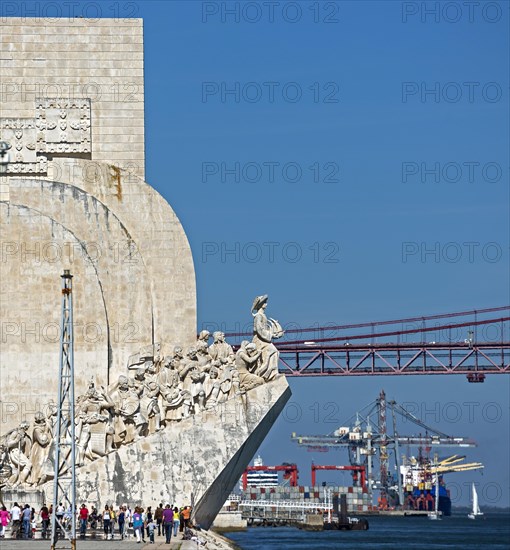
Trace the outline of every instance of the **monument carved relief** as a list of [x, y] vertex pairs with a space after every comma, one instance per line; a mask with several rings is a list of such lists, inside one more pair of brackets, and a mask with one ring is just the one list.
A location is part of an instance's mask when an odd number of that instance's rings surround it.
[[89, 98], [77, 99], [62, 98], [58, 99], [35, 99], [35, 118], [0, 118], [0, 140], [7, 143], [12, 157], [10, 162], [7, 166], [7, 175], [24, 174], [46, 174], [48, 169], [48, 155], [64, 155], [68, 157], [78, 154], [91, 154], [91, 104]]
[[[272, 340], [281, 337], [284, 332], [278, 322], [265, 316], [268, 296], [256, 297], [252, 310], [254, 314], [254, 342], [243, 341], [236, 353], [221, 331], [212, 333], [213, 343], [208, 347], [209, 332], [203, 330], [195, 343], [184, 352], [181, 346], [175, 346], [172, 355], [166, 357], [159, 354], [160, 345], [144, 347], [140, 352], [129, 357], [126, 372], [108, 387], [97, 387], [94, 379], [90, 380], [86, 393], [77, 397], [75, 406], [77, 465], [82, 466], [143, 438], [150, 436], [191, 416], [207, 412], [214, 414], [218, 406], [232, 399], [241, 399], [246, 392], [275, 379], [278, 374], [279, 353]], [[0, 479], [0, 486], [13, 487], [20, 485], [38, 487], [53, 477], [52, 456], [53, 427], [55, 418], [55, 406], [53, 402], [44, 407], [46, 412], [36, 412], [32, 424], [24, 421], [0, 439], [0, 471], [5, 473]]]

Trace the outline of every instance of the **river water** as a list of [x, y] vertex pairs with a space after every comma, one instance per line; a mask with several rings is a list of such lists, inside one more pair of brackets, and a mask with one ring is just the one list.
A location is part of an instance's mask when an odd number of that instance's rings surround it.
[[243, 550], [327, 550], [335, 549], [350, 550], [378, 550], [385, 549], [406, 550], [479, 549], [510, 550], [510, 514], [492, 514], [481, 520], [470, 520], [464, 515], [454, 515], [438, 521], [432, 521], [424, 517], [369, 517], [369, 531], [338, 531], [306, 532], [295, 528], [271, 527], [253, 527], [244, 532], [228, 533], [228, 538], [235, 542]]

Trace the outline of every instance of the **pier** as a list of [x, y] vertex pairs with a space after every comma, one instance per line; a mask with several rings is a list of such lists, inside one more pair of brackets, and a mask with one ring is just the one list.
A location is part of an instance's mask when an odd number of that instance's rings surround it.
[[249, 525], [266, 525], [270, 526], [279, 525], [300, 525], [306, 522], [306, 515], [312, 515], [328, 513], [330, 516], [332, 511], [332, 504], [328, 502], [321, 503], [313, 502], [282, 501], [278, 500], [244, 500], [239, 502], [239, 509], [243, 518], [247, 520]]

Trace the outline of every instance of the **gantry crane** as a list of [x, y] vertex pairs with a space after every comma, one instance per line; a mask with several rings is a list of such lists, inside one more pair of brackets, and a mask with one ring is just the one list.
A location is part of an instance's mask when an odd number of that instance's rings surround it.
[[[379, 489], [384, 496], [392, 484], [388, 471], [389, 455], [393, 450], [396, 464], [399, 502], [403, 503], [403, 481], [400, 474], [400, 449], [402, 445], [424, 449], [428, 452], [432, 449], [442, 447], [464, 448], [475, 447], [477, 443], [470, 438], [450, 436], [425, 424], [394, 401], [387, 401], [383, 390], [379, 397], [367, 407], [368, 411], [364, 416], [357, 412], [353, 426], [342, 426], [329, 435], [317, 435], [307, 436], [292, 434], [291, 439], [299, 444], [307, 447], [312, 450], [327, 450], [331, 448], [346, 447], [349, 451], [349, 462], [354, 466], [366, 468], [368, 490]], [[481, 463], [456, 464], [465, 458], [454, 456], [439, 462], [435, 468], [431, 469], [431, 474], [458, 471], [463, 471], [484, 468]], [[425, 435], [402, 435], [397, 432], [396, 413], [425, 430]], [[374, 479], [373, 470], [373, 456], [378, 454], [381, 475]], [[393, 422], [393, 434], [387, 432], [387, 410], [389, 406]], [[371, 415], [377, 417], [377, 431], [370, 421]]]

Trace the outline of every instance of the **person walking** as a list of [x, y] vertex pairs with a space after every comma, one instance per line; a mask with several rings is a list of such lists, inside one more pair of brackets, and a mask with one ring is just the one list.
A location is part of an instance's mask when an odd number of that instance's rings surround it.
[[141, 513], [139, 507], [135, 507], [134, 514], [133, 512], [132, 519], [134, 532], [137, 540], [137, 544], [141, 542], [141, 533], [143, 530], [143, 521]]
[[160, 503], [154, 514], [154, 518], [156, 522], [158, 531], [158, 536], [161, 536], [161, 529], [163, 513], [163, 505], [164, 504]]
[[85, 539], [88, 521], [89, 513], [89, 511], [84, 503], [81, 506], [79, 513], [80, 525], [80, 538]]
[[178, 533], [179, 529], [180, 519], [180, 515], [178, 507], [174, 507], [173, 512], [173, 533], [174, 537], [176, 537]]
[[190, 518], [191, 514], [191, 508], [190, 506], [186, 506], [182, 511], [182, 515], [184, 526], [184, 530], [189, 527]]
[[0, 510], [0, 537], [3, 538], [5, 537], [6, 526], [8, 525], [10, 518], [10, 514], [4, 505]]
[[180, 524], [179, 531], [182, 532], [183, 532], [184, 528], [184, 517], [183, 515], [184, 507], [181, 507], [180, 510]]
[[90, 523], [90, 527], [93, 531], [97, 528], [98, 522], [98, 514], [97, 510], [95, 506], [91, 506], [91, 511], [89, 517]]
[[22, 516], [23, 538], [27, 540], [30, 536], [31, 530], [31, 515], [32, 513], [29, 505], [27, 504], [26, 503], [22, 512]]
[[10, 512], [12, 524], [11, 531], [11, 538], [14, 539], [18, 538], [21, 528], [21, 509], [16, 501]]
[[109, 506], [107, 505], [106, 504], [103, 514], [103, 525], [104, 537], [107, 541], [110, 537], [110, 525], [111, 523]]
[[44, 503], [39, 513], [41, 520], [42, 528], [41, 535], [43, 539], [46, 539], [48, 535], [49, 526], [50, 518], [50, 514], [48, 508]]
[[145, 512], [143, 507], [141, 507], [140, 510], [141, 515], [142, 519], [142, 523], [141, 534], [142, 542], [144, 543], [146, 542], [144, 536], [145, 538], [145, 532], [146, 520], [147, 516]]
[[125, 510], [124, 506], [120, 506], [119, 511], [117, 515], [118, 522], [118, 526], [119, 534], [122, 541], [124, 538], [125, 518]]
[[155, 533], [156, 525], [153, 518], [147, 524], [147, 530], [149, 538], [150, 544], [154, 544], [155, 540]]
[[114, 538], [114, 531], [117, 519], [117, 518], [113, 505], [110, 505], [110, 539], [113, 540]]
[[153, 515], [151, 506], [150, 505], [147, 509], [145, 520], [145, 523], [147, 535], [149, 538], [149, 524], [151, 524], [153, 520]]
[[163, 511], [163, 523], [166, 540], [166, 544], [170, 544], [172, 532], [173, 520], [173, 511], [171, 508], [170, 504], [166, 504], [165, 508]]
[[56, 508], [56, 516], [60, 523], [62, 524], [63, 522], [63, 520], [65, 509], [62, 503], [60, 502], [58, 506]]

